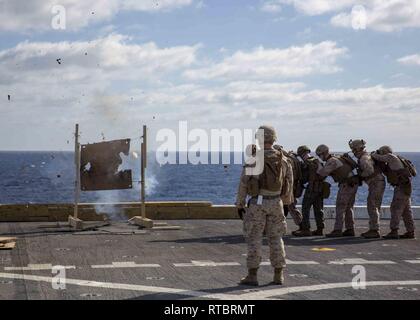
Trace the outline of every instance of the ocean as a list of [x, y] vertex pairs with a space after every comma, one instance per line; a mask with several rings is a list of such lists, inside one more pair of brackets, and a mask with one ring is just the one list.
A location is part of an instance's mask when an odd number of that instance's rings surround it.
[[[75, 176], [72, 152], [0, 152], [0, 204], [62, 203], [72, 203], [74, 198], [74, 182]], [[161, 166], [157, 163], [154, 153], [149, 153], [148, 158], [148, 165], [146, 178], [147, 194], [147, 201], [186, 201], [199, 200], [210, 201], [214, 204], [234, 204], [239, 177], [241, 170], [241, 165], [196, 165], [188, 164], [172, 165], [168, 164]], [[140, 161], [130, 156], [123, 164], [124, 168], [131, 168], [133, 172], [133, 189], [112, 191], [86, 192], [81, 192], [81, 202], [95, 203], [100, 202], [120, 202], [139, 201], [140, 193], [139, 175]], [[420, 205], [420, 176], [414, 178], [413, 205]], [[363, 186], [358, 190], [356, 205], [366, 205], [367, 187]], [[420, 169], [420, 153], [401, 153], [401, 155], [411, 160]], [[392, 199], [392, 188], [387, 184], [383, 205], [389, 205]], [[337, 186], [333, 184], [331, 196], [324, 204], [334, 204]]]

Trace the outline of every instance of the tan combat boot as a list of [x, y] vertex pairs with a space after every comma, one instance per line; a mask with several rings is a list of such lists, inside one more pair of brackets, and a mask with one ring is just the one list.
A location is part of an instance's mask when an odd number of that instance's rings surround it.
[[370, 230], [366, 232], [361, 234], [361, 236], [367, 239], [369, 239], [380, 238], [381, 236], [378, 230]]
[[274, 273], [273, 283], [277, 285], [282, 285], [284, 282], [284, 277], [283, 268], [275, 268]]
[[392, 229], [391, 232], [384, 236], [382, 237], [385, 239], [399, 239], [398, 230], [399, 229]]
[[259, 270], [256, 268], [252, 268], [254, 269], [248, 269], [248, 275], [245, 277], [241, 279], [240, 283], [241, 285], [258, 286], [257, 271]]
[[416, 239], [414, 231], [410, 231], [412, 232], [407, 232], [404, 234], [399, 236], [400, 239]]

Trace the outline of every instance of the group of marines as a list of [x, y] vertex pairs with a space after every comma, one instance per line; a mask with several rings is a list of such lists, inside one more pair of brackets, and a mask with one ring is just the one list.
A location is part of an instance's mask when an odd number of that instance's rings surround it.
[[[379, 227], [380, 212], [387, 179], [390, 185], [394, 187], [394, 193], [390, 208], [391, 213], [390, 232], [383, 238], [390, 239], [415, 239], [415, 230], [411, 205], [412, 177], [416, 175], [416, 169], [410, 161], [398, 155], [388, 146], [383, 146], [376, 151], [369, 153], [366, 149], [366, 142], [362, 140], [350, 140], [349, 144], [353, 157], [348, 153], [337, 155], [331, 154], [327, 145], [319, 145], [316, 149], [316, 154], [318, 158], [312, 157], [310, 149], [305, 146], [299, 147], [296, 154], [292, 152], [284, 153], [288, 159], [294, 173], [294, 194], [295, 200], [290, 204], [286, 205], [285, 212], [290, 212], [299, 229], [293, 232], [294, 236], [301, 237], [317, 235], [323, 235], [324, 223], [323, 200], [329, 197], [330, 184], [324, 180], [330, 175], [338, 185], [335, 210], [336, 216], [334, 228], [326, 237], [354, 237], [354, 206], [358, 188], [364, 183], [368, 186], [367, 208], [369, 219], [369, 230], [360, 235], [365, 238], [381, 238]], [[313, 208], [317, 227], [316, 231], [311, 231], [309, 218], [311, 208]], [[302, 214], [296, 207], [296, 200], [301, 194], [303, 189]], [[401, 216], [406, 228], [406, 233], [399, 235], [398, 231]]]
[[[394, 187], [394, 193], [390, 209], [391, 213], [390, 232], [383, 238], [392, 239], [415, 239], [415, 230], [411, 205], [412, 179], [417, 173], [413, 163], [397, 154], [388, 146], [384, 146], [373, 152], [366, 151], [366, 142], [362, 140], [350, 140], [349, 145], [352, 154], [332, 154], [327, 145], [319, 145], [315, 150], [317, 157], [312, 157], [310, 149], [306, 146], [299, 147], [296, 153], [286, 151], [280, 146], [275, 144], [277, 137], [275, 129], [266, 125], [259, 128], [263, 133], [263, 144], [264, 166], [262, 172], [251, 171], [257, 167], [256, 146], [251, 144], [250, 160], [244, 166], [239, 183], [236, 204], [239, 216], [243, 221], [244, 234], [247, 244], [247, 262], [248, 274], [239, 283], [245, 285], [258, 285], [257, 273], [261, 260], [262, 240], [265, 233], [270, 249], [270, 259], [274, 272], [273, 283], [281, 285], [284, 281], [283, 271], [286, 265], [286, 255], [282, 237], [287, 231], [286, 217], [289, 212], [299, 229], [291, 233], [296, 237], [323, 236], [325, 227], [323, 208], [324, 199], [330, 196], [330, 184], [325, 180], [329, 176], [339, 185], [336, 201], [334, 229], [326, 237], [355, 237], [354, 214], [353, 210], [358, 188], [365, 183], [368, 187], [367, 208], [369, 216], [369, 230], [360, 235], [365, 238], [381, 238], [379, 227], [380, 212], [387, 179], [388, 183]], [[310, 211], [313, 207], [317, 228], [311, 232], [310, 219]], [[407, 231], [402, 235], [398, 233], [401, 216]], [[301, 213], [297, 208], [297, 199], [303, 195]]]

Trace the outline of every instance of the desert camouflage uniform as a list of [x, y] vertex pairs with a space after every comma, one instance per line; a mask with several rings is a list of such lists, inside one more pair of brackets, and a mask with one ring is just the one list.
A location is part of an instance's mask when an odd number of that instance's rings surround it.
[[[259, 267], [261, 260], [261, 254], [263, 233], [265, 228], [270, 250], [270, 257], [271, 265], [275, 268], [282, 268], [286, 266], [284, 245], [282, 237], [287, 231], [286, 221], [283, 210], [283, 203], [282, 199], [289, 201], [294, 198], [291, 194], [293, 181], [290, 181], [287, 172], [287, 162], [283, 160], [281, 181], [286, 184], [282, 189], [284, 191], [281, 197], [281, 190], [275, 193], [265, 190], [260, 190], [260, 194], [268, 198], [263, 200], [262, 205], [257, 205], [257, 200], [253, 198], [249, 201], [249, 206], [246, 210], [243, 219], [243, 228], [246, 241], [248, 246], [247, 263], [248, 269], [254, 269]], [[236, 205], [238, 207], [245, 207], [247, 192], [247, 183], [250, 176], [247, 176], [243, 169], [238, 190]], [[272, 150], [266, 150], [265, 155], [269, 152], [275, 152]]]
[[[415, 229], [413, 218], [413, 213], [411, 207], [411, 197], [410, 193], [406, 191], [402, 185], [394, 185], [394, 193], [390, 209], [391, 213], [391, 217], [390, 226], [391, 230], [399, 230], [400, 219], [402, 216], [407, 232], [413, 232]], [[400, 159], [394, 154], [389, 154], [381, 155], [376, 153], [371, 156], [377, 161], [384, 162], [388, 164], [389, 169], [395, 171], [399, 170], [404, 169], [404, 166]]]
[[379, 230], [379, 225], [380, 209], [382, 204], [383, 196], [385, 189], [385, 178], [378, 167], [375, 165], [370, 153], [364, 152], [359, 159], [358, 163], [361, 172], [359, 174], [364, 180], [368, 186], [367, 208], [369, 216], [369, 229], [377, 231]]
[[[358, 186], [357, 184], [351, 184], [348, 182], [339, 183], [339, 189], [337, 194], [336, 203], [336, 218], [335, 223], [334, 230], [338, 230], [342, 231], [344, 222], [346, 229], [354, 229], [354, 213], [353, 209]], [[337, 157], [331, 156], [326, 162], [324, 167], [319, 167], [317, 173], [321, 176], [326, 177], [332, 174], [336, 170], [344, 165]]]

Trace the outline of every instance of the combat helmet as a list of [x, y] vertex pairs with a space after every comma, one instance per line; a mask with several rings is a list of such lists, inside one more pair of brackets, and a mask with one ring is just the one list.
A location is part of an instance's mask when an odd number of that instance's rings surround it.
[[319, 145], [316, 149], [316, 154], [319, 156], [323, 154], [325, 154], [329, 153], [329, 147], [327, 145], [323, 144]]
[[261, 125], [258, 130], [264, 130], [264, 141], [268, 143], [274, 143], [277, 139], [277, 135], [274, 127], [267, 125]]
[[383, 146], [379, 148], [378, 151], [379, 154], [384, 155], [393, 153], [393, 151], [391, 147], [389, 146]]
[[297, 152], [297, 154], [301, 157], [306, 153], [310, 153], [311, 151], [309, 147], [305, 145], [298, 147]]
[[350, 140], [349, 142], [349, 146], [352, 151], [362, 151], [364, 150], [366, 146], [366, 142], [365, 141], [361, 139], [356, 139], [358, 140]]

